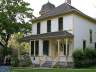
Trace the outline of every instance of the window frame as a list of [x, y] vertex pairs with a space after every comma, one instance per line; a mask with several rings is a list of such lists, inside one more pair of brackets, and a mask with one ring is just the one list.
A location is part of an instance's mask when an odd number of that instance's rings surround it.
[[90, 38], [89, 36], [90, 40], [89, 38], [91, 44], [93, 41], [93, 32], [90, 28], [89, 32]]
[[[46, 55], [49, 56], [49, 41], [48, 40], [45, 40], [43, 41], [43, 55]], [[47, 51], [45, 52], [45, 51]], [[47, 50], [46, 50], [47, 49]]]
[[34, 41], [31, 41], [31, 54], [33, 57], [34, 53]]
[[39, 21], [37, 24], [37, 34], [40, 34], [40, 25], [41, 25]]
[[58, 20], [58, 31], [63, 31], [63, 17], [59, 17]]
[[86, 40], [83, 40], [83, 50], [85, 50], [86, 46]]
[[47, 20], [47, 32], [51, 32], [51, 20]]
[[39, 54], [39, 41], [37, 41], [39, 40], [35, 41], [35, 55], [38, 56]]

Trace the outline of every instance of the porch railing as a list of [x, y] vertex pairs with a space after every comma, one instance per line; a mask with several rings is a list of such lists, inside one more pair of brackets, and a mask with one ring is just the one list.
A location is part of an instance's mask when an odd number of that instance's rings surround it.
[[[52, 66], [53, 66], [58, 62], [72, 62], [72, 57], [71, 56], [65, 57], [67, 56], [58, 56], [55, 58], [53, 60], [51, 56], [38, 56], [36, 57], [35, 58], [36, 65], [37, 64], [41, 65], [40, 66], [46, 62], [47, 61], [51, 61], [52, 62]], [[33, 57], [31, 57], [31, 60], [33, 60]]]

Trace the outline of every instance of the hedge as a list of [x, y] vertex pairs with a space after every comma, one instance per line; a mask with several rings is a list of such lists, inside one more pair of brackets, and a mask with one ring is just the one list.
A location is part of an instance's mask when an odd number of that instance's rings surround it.
[[96, 65], [96, 50], [93, 48], [86, 48], [85, 50], [79, 49], [74, 51], [72, 55], [75, 67], [90, 67]]

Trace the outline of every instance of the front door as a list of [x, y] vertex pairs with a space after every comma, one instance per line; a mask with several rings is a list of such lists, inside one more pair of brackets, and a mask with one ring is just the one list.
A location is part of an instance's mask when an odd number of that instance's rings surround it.
[[49, 53], [49, 41], [48, 40], [44, 40], [43, 43], [43, 55], [47, 55], [48, 57]]

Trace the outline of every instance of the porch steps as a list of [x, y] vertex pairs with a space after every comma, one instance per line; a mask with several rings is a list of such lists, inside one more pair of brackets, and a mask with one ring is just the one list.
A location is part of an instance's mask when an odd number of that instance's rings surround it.
[[41, 67], [50, 67], [48, 68], [52, 67], [52, 61], [44, 61], [46, 62], [42, 64]]

